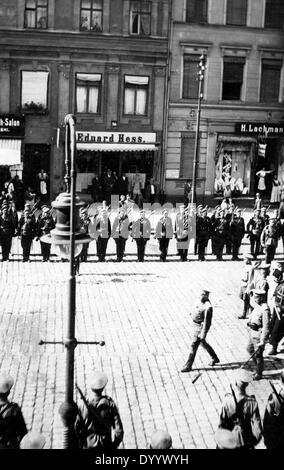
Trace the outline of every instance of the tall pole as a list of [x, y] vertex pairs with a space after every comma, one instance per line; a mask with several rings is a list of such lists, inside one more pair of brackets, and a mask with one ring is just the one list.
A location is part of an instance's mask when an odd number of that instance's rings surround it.
[[191, 202], [191, 206], [196, 202], [196, 193], [197, 175], [198, 161], [199, 139], [200, 118], [201, 108], [201, 101], [203, 97], [203, 85], [205, 65], [205, 56], [203, 53], [200, 58], [198, 76], [198, 100], [197, 117], [196, 121], [195, 140], [194, 152], [193, 169], [192, 187]]

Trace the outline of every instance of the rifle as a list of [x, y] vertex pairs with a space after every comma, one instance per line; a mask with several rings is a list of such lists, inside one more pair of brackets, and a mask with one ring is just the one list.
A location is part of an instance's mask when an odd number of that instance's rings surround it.
[[[244, 419], [243, 414], [242, 414], [237, 400], [236, 397], [232, 384], [230, 384], [230, 387], [233, 398], [235, 403], [236, 409], [236, 413], [240, 426], [241, 429], [243, 434], [245, 434]], [[242, 438], [242, 444], [244, 445], [245, 443], [243, 437]]]
[[271, 381], [269, 381], [271, 387], [281, 407], [284, 405], [284, 400], [283, 402], [282, 396], [281, 398], [275, 387]]
[[76, 382], [75, 386], [78, 391], [81, 398], [84, 404], [93, 423], [99, 427], [101, 431], [100, 434], [104, 434], [109, 432], [109, 428], [107, 427], [99, 414], [94, 408], [94, 407], [89, 404], [81, 389], [80, 388]]

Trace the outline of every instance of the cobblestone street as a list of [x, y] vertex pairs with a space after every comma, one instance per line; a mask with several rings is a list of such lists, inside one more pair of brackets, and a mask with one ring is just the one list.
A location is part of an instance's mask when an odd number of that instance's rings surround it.
[[[77, 285], [76, 337], [78, 341], [105, 340], [106, 346], [80, 345], [76, 348], [76, 381], [89, 396], [93, 371], [103, 369], [110, 378], [105, 392], [112, 396], [118, 404], [125, 430], [124, 448], [147, 448], [153, 428], [167, 428], [173, 439], [173, 448], [215, 448], [214, 435], [217, 426], [222, 397], [227, 393], [235, 369], [245, 362], [248, 356], [246, 352], [247, 333], [245, 321], [236, 318], [241, 305], [238, 295], [240, 275], [242, 263], [229, 261], [227, 255], [224, 262], [216, 262], [210, 254], [206, 262], [199, 262], [191, 254], [189, 263], [181, 263], [175, 255], [175, 242], [171, 240], [169, 261], [165, 263], [158, 262], [157, 241], [149, 241], [147, 253], [151, 254], [144, 263], [136, 263], [135, 245], [128, 240], [126, 262], [114, 263], [114, 245], [110, 245], [112, 255], [108, 256], [106, 263], [98, 263], [94, 253], [94, 242], [91, 246], [89, 262], [81, 264]], [[69, 264], [60, 262], [54, 255], [50, 263], [40, 263], [39, 243], [34, 243], [31, 263], [21, 263], [19, 240], [14, 240], [12, 261], [0, 263], [0, 314], [0, 359], [1, 371], [8, 371], [16, 380], [10, 397], [21, 405], [28, 427], [42, 431], [47, 439], [46, 448], [63, 448], [63, 426], [58, 411], [65, 395], [65, 351], [62, 345], [38, 345], [40, 340], [60, 341], [65, 337], [67, 318], [66, 292]], [[221, 359], [221, 364], [213, 368], [208, 366], [209, 356], [202, 350], [198, 351], [193, 372], [181, 375], [180, 370], [188, 356], [189, 330], [189, 311], [198, 291], [201, 287], [209, 287], [212, 292], [211, 299], [214, 308], [213, 323], [207, 338]], [[249, 392], [256, 394], [262, 413], [270, 388], [268, 381], [264, 379], [249, 385]], [[265, 359], [265, 378], [276, 379], [279, 371], [284, 365], [284, 355]], [[199, 370], [201, 376], [193, 385], [192, 380]], [[282, 242], [276, 258], [281, 256]], [[242, 251], [249, 251], [247, 245], [242, 247]]]

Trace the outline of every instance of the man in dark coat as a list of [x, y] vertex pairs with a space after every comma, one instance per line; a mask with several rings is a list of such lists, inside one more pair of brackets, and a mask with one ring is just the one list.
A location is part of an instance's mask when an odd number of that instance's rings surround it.
[[145, 251], [147, 242], [150, 238], [151, 232], [151, 225], [149, 219], [145, 217], [145, 211], [141, 209], [139, 219], [133, 222], [131, 230], [131, 237], [135, 240], [137, 247], [137, 262], [144, 262]]
[[232, 242], [232, 260], [234, 260], [238, 261], [239, 250], [242, 242], [242, 240], [245, 234], [245, 223], [243, 218], [241, 215], [241, 210], [237, 209], [233, 216], [229, 226], [231, 242]]
[[124, 194], [125, 198], [128, 193], [128, 189], [129, 183], [127, 176], [123, 173], [118, 179], [118, 189], [120, 197], [122, 194], [123, 196]]
[[102, 183], [100, 179], [98, 177], [96, 173], [94, 177], [92, 180], [91, 194], [94, 202], [100, 202], [102, 199]]
[[226, 239], [228, 235], [229, 229], [229, 225], [228, 221], [225, 216], [225, 211], [221, 209], [219, 218], [216, 219], [214, 223], [212, 228], [214, 236], [215, 244], [215, 252], [217, 260], [222, 261], [223, 259], [223, 251]]
[[162, 213], [162, 216], [156, 225], [155, 238], [157, 238], [159, 242], [160, 256], [160, 260], [164, 262], [166, 261], [168, 250], [169, 242], [170, 240], [173, 236], [173, 228], [172, 221], [168, 214], [168, 210], [164, 209]]
[[16, 232], [16, 226], [12, 215], [8, 208], [8, 203], [3, 203], [2, 210], [0, 214], [0, 240], [2, 251], [2, 261], [8, 261], [11, 249], [12, 243], [12, 239]]
[[37, 221], [37, 236], [36, 240], [40, 240], [42, 259], [43, 262], [47, 262], [50, 258], [51, 244], [45, 242], [39, 239], [45, 235], [49, 235], [51, 231], [55, 228], [55, 223], [51, 214], [50, 209], [49, 207], [45, 206], [42, 209], [42, 213], [39, 217]]
[[21, 439], [27, 434], [27, 430], [24, 418], [21, 410], [18, 404], [9, 401], [8, 398], [11, 389], [14, 383], [13, 378], [3, 373], [0, 378], [0, 449], [19, 449]]
[[24, 211], [20, 219], [19, 223], [18, 234], [21, 238], [21, 244], [23, 251], [23, 262], [29, 261], [31, 247], [33, 239], [36, 234], [36, 224], [34, 215], [32, 213], [30, 208], [25, 207]]
[[211, 221], [209, 217], [207, 215], [207, 208], [201, 209], [201, 213], [199, 217], [197, 217], [196, 226], [196, 232], [198, 252], [198, 258], [201, 262], [205, 260], [205, 253], [207, 245], [211, 235], [212, 227]]
[[97, 243], [97, 250], [98, 260], [101, 262], [105, 262], [105, 259], [108, 242], [111, 235], [111, 226], [107, 211], [105, 208], [101, 207], [95, 221], [96, 225]]
[[250, 239], [251, 255], [256, 259], [260, 252], [261, 243], [260, 240], [261, 234], [264, 227], [264, 222], [262, 218], [260, 216], [260, 211], [261, 210], [257, 209], [254, 212], [254, 216], [250, 219], [247, 225], [247, 231], [249, 239]]

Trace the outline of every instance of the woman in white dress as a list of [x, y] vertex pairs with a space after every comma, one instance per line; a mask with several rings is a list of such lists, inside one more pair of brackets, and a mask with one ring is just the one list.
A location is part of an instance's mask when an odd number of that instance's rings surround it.
[[276, 174], [273, 177], [272, 184], [272, 188], [270, 202], [272, 203], [276, 203], [280, 202], [281, 198], [281, 186]]
[[272, 173], [274, 171], [272, 170], [266, 171], [265, 168], [263, 168], [255, 174], [259, 177], [258, 187], [258, 191], [262, 194], [265, 192], [266, 188], [265, 178], [266, 174]]

